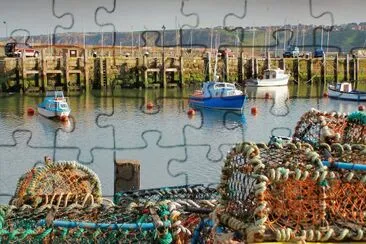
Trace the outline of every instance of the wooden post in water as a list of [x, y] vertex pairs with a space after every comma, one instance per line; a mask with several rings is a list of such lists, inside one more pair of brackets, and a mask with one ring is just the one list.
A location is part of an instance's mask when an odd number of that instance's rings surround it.
[[111, 72], [109, 71], [110, 67], [110, 57], [108, 56], [109, 57], [104, 57], [103, 70], [104, 77], [103, 78], [106, 83], [106, 87], [110, 87], [111, 83], [110, 85], [110, 80], [107, 75]]
[[45, 49], [42, 49], [41, 54], [41, 69], [42, 75], [41, 77], [43, 90], [46, 91], [47, 89], [47, 83], [48, 85], [47, 76], [47, 64], [45, 52]]
[[244, 52], [241, 52], [240, 56], [240, 60], [239, 65], [240, 63], [240, 68], [238, 69], [241, 75], [240, 81], [243, 81], [245, 78], [245, 64], [246, 62], [244, 56]]
[[358, 83], [359, 79], [360, 67], [359, 65], [360, 61], [359, 63], [359, 59], [357, 56], [356, 61], [356, 85]]
[[334, 82], [337, 83], [338, 81], [338, 72], [339, 68], [338, 61], [338, 52], [335, 57], [334, 64]]
[[184, 85], [184, 59], [182, 55], [180, 57], [180, 67], [179, 74], [182, 88]]
[[136, 67], [135, 76], [135, 84], [139, 84], [140, 83], [139, 68], [140, 64], [140, 60], [137, 56], [136, 58], [135, 67]]
[[147, 88], [148, 86], [148, 77], [147, 68], [148, 70], [147, 56], [145, 53], [143, 56], [143, 67], [144, 67], [143, 71], [143, 75], [144, 87]]
[[225, 52], [225, 64], [224, 68], [225, 66], [225, 70], [224, 74], [225, 73], [223, 77], [225, 82], [227, 82], [229, 78], [229, 56], [227, 52]]
[[345, 81], [349, 81], [349, 72], [350, 74], [349, 70], [349, 66], [350, 62], [349, 54], [347, 54], [346, 57], [346, 63], [344, 79]]
[[267, 51], [267, 63], [266, 68], [269, 69], [271, 68], [271, 60], [270, 53], [271, 52]]
[[307, 80], [312, 82], [312, 75], [313, 65], [312, 58], [309, 58], [307, 61]]
[[64, 70], [65, 74], [65, 82], [67, 90], [68, 92], [69, 90], [69, 53], [67, 52], [65, 56], [65, 61], [64, 66], [65, 72]]
[[162, 75], [163, 87], [166, 88], [167, 86], [166, 74], [165, 61], [165, 56], [163, 53], [162, 57], [163, 55], [162, 62], [162, 71], [161, 69]]
[[121, 192], [137, 190], [141, 189], [140, 188], [140, 161], [136, 160], [116, 160], [114, 164], [114, 194]]
[[26, 69], [25, 65], [26, 67], [25, 60], [25, 52], [24, 52], [21, 58], [21, 72], [23, 88], [24, 88], [24, 86], [26, 78]]
[[298, 84], [299, 80], [299, 57], [297, 56], [296, 60], [295, 58], [294, 73], [294, 78]]
[[326, 83], [326, 58], [325, 54], [324, 54], [321, 61], [321, 82]]
[[254, 63], [255, 61], [253, 56], [251, 59], [251, 66], [252, 74], [252, 78], [254, 78], [255, 72], [255, 68]]
[[212, 60], [211, 58], [211, 54], [209, 51], [207, 54], [207, 72], [208, 80], [213, 80], [212, 77], [212, 73], [211, 64]]
[[104, 77], [103, 64], [104, 60], [103, 60], [102, 56], [100, 56], [98, 57], [99, 61], [99, 70], [100, 86], [101, 88], [105, 85], [103, 81]]
[[255, 77], [257, 78], [259, 73], [258, 64], [258, 60], [259, 59], [255, 58]]
[[84, 61], [83, 59], [84, 63], [84, 78], [85, 86], [86, 90], [89, 90], [89, 71], [88, 54], [87, 49], [84, 48]]

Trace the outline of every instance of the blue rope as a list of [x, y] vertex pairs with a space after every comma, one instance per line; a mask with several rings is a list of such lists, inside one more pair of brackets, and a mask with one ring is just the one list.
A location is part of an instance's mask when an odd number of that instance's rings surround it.
[[345, 162], [337, 162], [331, 163], [328, 161], [322, 161], [323, 165], [329, 167], [329, 166], [341, 169], [354, 170], [366, 171], [366, 165], [360, 164], [356, 164]]
[[[114, 223], [102, 223], [82, 222], [78, 222], [59, 220], [54, 220], [53, 222], [53, 226], [55, 227], [72, 228], [77, 228], [98, 229], [123, 230], [139, 229], [144, 230], [149, 230], [156, 229], [156, 226], [152, 223], [124, 223], [118, 224]], [[38, 222], [39, 227], [40, 226], [45, 226], [47, 222], [43, 219]], [[171, 223], [170, 221], [165, 221], [164, 223], [164, 227], [168, 227], [172, 224]]]

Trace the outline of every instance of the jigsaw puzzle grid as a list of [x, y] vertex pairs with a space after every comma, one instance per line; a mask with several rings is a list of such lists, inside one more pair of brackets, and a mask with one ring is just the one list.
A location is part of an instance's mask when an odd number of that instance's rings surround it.
[[[24, 169], [39, 164], [43, 164], [42, 160], [45, 155], [50, 155], [55, 160], [76, 160], [88, 166], [96, 172], [102, 181], [104, 195], [113, 195], [113, 160], [118, 159], [142, 159], [141, 168], [141, 181], [143, 189], [171, 185], [173, 177], [176, 185], [198, 183], [218, 183], [222, 160], [232, 144], [246, 140], [259, 140], [267, 142], [271, 134], [290, 136], [298, 118], [299, 110], [306, 112], [312, 107], [322, 110], [335, 110], [352, 111], [358, 106], [346, 102], [341, 109], [338, 103], [331, 104], [320, 97], [309, 99], [309, 97], [296, 99], [308, 99], [308, 107], [296, 107], [296, 113], [290, 109], [295, 107], [291, 104], [292, 98], [286, 92], [284, 96], [276, 96], [274, 91], [270, 92], [272, 97], [260, 105], [256, 102], [265, 96], [250, 97], [245, 106], [244, 116], [233, 112], [220, 112], [221, 119], [219, 124], [210, 125], [210, 117], [213, 112], [199, 112], [194, 119], [187, 118], [188, 99], [167, 95], [155, 94], [154, 109], [146, 111], [144, 95], [137, 92], [133, 98], [138, 98], [140, 110], [136, 114], [142, 123], [136, 124], [134, 120], [120, 116], [130, 109], [134, 109], [129, 102], [131, 97], [124, 94], [118, 94], [111, 92], [105, 95], [106, 102], [96, 106], [93, 111], [84, 113], [83, 122], [73, 117], [67, 126], [59, 125], [38, 116], [32, 118], [40, 128], [28, 127], [26, 119], [20, 120], [15, 124], [5, 125], [6, 130], [0, 132], [0, 202], [5, 202], [14, 191], [17, 179], [24, 173]], [[233, 21], [253, 22], [250, 12], [251, 1], [244, 0], [234, 2], [242, 7], [238, 9], [224, 9], [220, 21], [227, 32], [238, 32], [241, 41], [249, 34], [241, 27], [231, 28]], [[95, 25], [114, 33], [111, 45], [116, 47], [116, 34], [119, 24], [108, 21], [108, 15], [118, 15], [124, 11], [122, 1], [110, 0], [105, 1], [105, 5], [95, 6], [94, 19]], [[44, 0], [49, 12], [50, 18], [57, 19], [58, 23], [53, 29], [53, 43], [57, 38], [59, 31], [72, 31], [77, 19], [77, 8], [69, 11], [58, 10], [57, 0]], [[308, 0], [307, 14], [316, 19], [329, 19], [328, 27], [314, 26], [312, 43], [306, 43], [305, 47], [319, 47], [317, 35], [321, 34], [321, 28], [325, 32], [332, 32], [335, 17], [331, 11], [317, 7], [318, 1]], [[174, 1], [180, 14], [181, 29], [199, 28], [203, 15], [202, 10], [194, 11], [195, 2], [191, 0]], [[286, 32], [288, 37], [286, 43], [293, 43], [294, 31], [284, 28], [272, 32], [273, 39], [268, 46], [254, 45], [258, 48], [274, 48], [280, 44], [275, 34]], [[163, 128], [153, 123], [155, 119], [164, 119], [164, 111], [176, 109], [169, 112], [174, 114], [171, 125]], [[146, 34], [154, 33], [156, 37], [155, 45], [161, 47], [160, 31], [145, 31], [141, 34], [142, 46], [146, 46]], [[32, 33], [25, 28], [12, 29], [9, 35], [14, 37], [21, 33], [28, 35], [28, 39]], [[208, 140], [210, 133], [222, 133], [225, 143]], [[252, 117], [248, 111], [254, 106], [259, 106], [260, 113], [267, 116]], [[152, 154], [159, 155], [159, 164], [148, 163]], [[183, 46], [190, 46], [208, 48], [205, 44], [194, 42], [193, 44], [186, 42]], [[219, 48], [228, 48], [235, 47], [235, 43], [222, 43]], [[153, 171], [157, 172], [158, 182], [152, 177], [144, 177]], [[0, 102], [4, 103], [14, 98], [10, 96], [0, 97]], [[53, 132], [42, 130], [41, 126], [50, 126], [54, 128]], [[24, 97], [35, 104], [40, 99], [32, 97]], [[264, 121], [273, 120], [271, 126], [263, 128]], [[38, 155], [38, 158], [28, 158], [28, 154]], [[242, 45], [241, 48], [252, 48], [252, 45]], [[205, 172], [210, 176], [214, 173], [217, 177], [205, 177]], [[329, 45], [337, 51], [340, 47]], [[166, 45], [166, 47], [175, 47], [175, 45]], [[24, 110], [16, 112], [21, 115]], [[120, 140], [127, 137], [131, 140]], [[232, 121], [244, 121], [241, 123]]]

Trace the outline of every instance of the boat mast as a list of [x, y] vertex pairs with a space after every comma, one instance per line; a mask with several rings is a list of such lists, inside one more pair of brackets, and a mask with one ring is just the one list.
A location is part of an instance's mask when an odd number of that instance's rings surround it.
[[217, 50], [215, 55], [215, 59], [214, 72], [214, 81], [218, 81], [217, 70], [218, 55], [218, 50]]

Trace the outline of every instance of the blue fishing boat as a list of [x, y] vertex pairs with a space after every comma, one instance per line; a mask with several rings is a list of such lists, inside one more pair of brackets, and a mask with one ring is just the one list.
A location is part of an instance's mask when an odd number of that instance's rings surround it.
[[38, 104], [38, 113], [48, 118], [57, 117], [61, 118], [68, 117], [71, 111], [69, 107], [66, 99], [62, 91], [48, 91], [47, 93], [46, 91], [46, 96], [42, 103]]
[[210, 81], [204, 82], [201, 90], [196, 91], [193, 95], [189, 97], [189, 102], [191, 106], [196, 107], [200, 107], [216, 109], [231, 110], [242, 110], [246, 99], [246, 95], [240, 90], [236, 88], [234, 84], [226, 82], [221, 82], [217, 81], [219, 77], [216, 75], [217, 67], [217, 53], [215, 59], [215, 64], [214, 73], [215, 81]]
[[246, 99], [246, 95], [244, 95], [242, 91], [236, 88], [234, 84], [223, 82], [210, 81], [208, 82], [204, 82], [203, 85], [202, 90], [196, 91], [189, 99], [190, 104], [193, 106], [209, 108], [217, 109], [232, 110], [242, 110], [244, 104]]

